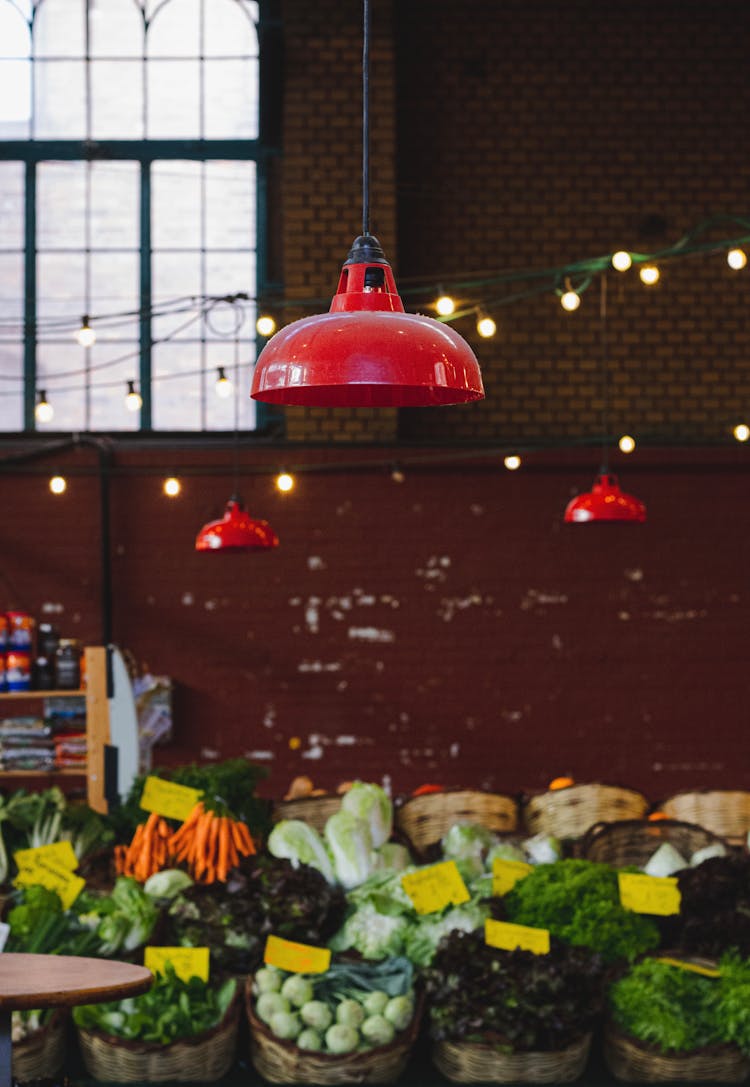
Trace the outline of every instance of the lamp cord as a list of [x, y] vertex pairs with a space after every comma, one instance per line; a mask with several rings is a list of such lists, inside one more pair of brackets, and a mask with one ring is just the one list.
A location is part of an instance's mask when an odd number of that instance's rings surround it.
[[363, 0], [363, 57], [362, 61], [363, 83], [363, 111], [362, 116], [363, 138], [362, 165], [363, 200], [363, 210], [362, 233], [367, 237], [370, 233], [369, 183], [369, 130], [370, 126], [369, 109], [369, 74], [370, 30], [370, 5], [369, 0]]
[[600, 279], [600, 298], [599, 302], [601, 363], [602, 377], [602, 474], [609, 474], [609, 456], [608, 452], [609, 438], [609, 402], [608, 355], [607, 324], [607, 276], [603, 272]]

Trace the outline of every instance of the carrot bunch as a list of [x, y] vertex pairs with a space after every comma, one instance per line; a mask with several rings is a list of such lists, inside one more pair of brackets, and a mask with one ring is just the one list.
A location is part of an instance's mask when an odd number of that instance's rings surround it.
[[117, 845], [114, 851], [115, 867], [118, 874], [132, 877], [142, 883], [156, 872], [166, 867], [170, 857], [170, 840], [171, 830], [165, 819], [155, 813], [151, 813], [145, 823], [137, 826], [130, 845]]
[[230, 869], [239, 863], [240, 857], [256, 853], [256, 846], [245, 823], [207, 809], [199, 801], [182, 825], [170, 838], [169, 844], [173, 859], [176, 863], [185, 863], [192, 877], [196, 882], [209, 883], [226, 880]]

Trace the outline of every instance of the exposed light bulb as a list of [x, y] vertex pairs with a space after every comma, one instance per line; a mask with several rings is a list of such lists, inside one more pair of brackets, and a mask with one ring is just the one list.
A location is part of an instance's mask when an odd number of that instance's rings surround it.
[[127, 381], [127, 393], [125, 399], [125, 404], [128, 411], [133, 412], [139, 411], [142, 406], [142, 397], [135, 388], [135, 384], [134, 381]]
[[54, 415], [54, 410], [51, 404], [47, 400], [45, 390], [40, 390], [38, 402], [35, 407], [35, 417], [38, 422], [45, 423], [51, 421]]
[[622, 272], [627, 271], [632, 265], [632, 259], [630, 255], [627, 251], [621, 250], [614, 253], [611, 259], [612, 267], [616, 270]]
[[76, 333], [76, 338], [79, 344], [84, 347], [92, 347], [96, 341], [96, 334], [89, 324], [89, 319], [88, 315], [83, 315], [81, 326]]
[[295, 479], [291, 474], [285, 471], [281, 471], [277, 476], [275, 481], [277, 489], [282, 492], [288, 492], [292, 490], [295, 484]]
[[256, 322], [256, 330], [260, 336], [269, 337], [276, 331], [276, 321], [271, 315], [260, 315]]
[[750, 428], [745, 424], [737, 424], [733, 430], [733, 434], [736, 440], [740, 442], [746, 442], [750, 436]]
[[405, 474], [401, 468], [397, 465], [392, 468], [391, 473], [391, 479], [396, 483], [400, 484], [405, 482]]
[[744, 251], [739, 248], [732, 248], [727, 254], [727, 262], [730, 268], [734, 270], [741, 270], [747, 265], [747, 257]]
[[49, 488], [51, 492], [56, 495], [63, 494], [67, 488], [67, 483], [65, 478], [59, 475], [55, 475], [49, 479]]
[[639, 273], [640, 278], [643, 283], [648, 286], [656, 284], [659, 281], [660, 275], [659, 269], [656, 265], [646, 264], [640, 268]]
[[568, 312], [572, 312], [578, 309], [581, 303], [580, 295], [576, 291], [572, 290], [566, 290], [560, 297], [560, 302], [563, 308]]
[[455, 311], [455, 303], [452, 297], [445, 295], [441, 295], [436, 301], [435, 306], [437, 313], [442, 316], [451, 316]]
[[509, 455], [504, 458], [504, 465], [507, 470], [514, 471], [521, 467], [521, 458], [517, 455]]
[[224, 367], [218, 367], [215, 388], [217, 395], [222, 398], [227, 398], [231, 396], [233, 389], [232, 382], [227, 378]]
[[162, 489], [164, 494], [168, 497], [175, 497], [179, 495], [182, 489], [180, 481], [175, 477], [169, 477], [164, 480]]
[[626, 454], [633, 452], [636, 444], [634, 438], [629, 435], [623, 435], [619, 440], [618, 444], [620, 451]]
[[489, 338], [495, 335], [497, 328], [496, 323], [493, 318], [483, 315], [478, 318], [476, 327], [478, 334], [484, 338]]

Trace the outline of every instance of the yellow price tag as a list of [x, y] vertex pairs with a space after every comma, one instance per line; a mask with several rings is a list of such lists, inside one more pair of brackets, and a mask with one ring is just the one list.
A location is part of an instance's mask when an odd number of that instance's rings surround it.
[[328, 948], [322, 948], [286, 940], [272, 935], [268, 935], [264, 952], [264, 963], [289, 972], [302, 973], [325, 973], [330, 966], [331, 952]]
[[694, 963], [669, 957], [658, 957], [654, 960], [684, 970], [697, 973], [710, 978], [716, 978], [720, 977], [720, 971], [716, 968], [704, 966]]
[[78, 861], [70, 841], [65, 840], [43, 846], [18, 850], [14, 854], [14, 860], [19, 868], [32, 868], [38, 863], [48, 862], [72, 872], [78, 868]]
[[457, 905], [469, 901], [471, 897], [454, 860], [438, 863], [402, 876], [401, 882], [417, 913], [424, 914], [439, 911], [449, 905]]
[[640, 873], [619, 872], [618, 877], [621, 906], [638, 913], [666, 916], [680, 913], [681, 898], [677, 879], [673, 877], [656, 877]]
[[147, 946], [144, 950], [144, 966], [156, 974], [164, 974], [166, 963], [171, 964], [179, 978], [187, 982], [192, 977], [197, 977], [206, 982], [209, 980], [209, 972], [210, 952], [208, 947], [191, 948], [185, 947], [161, 947]]
[[536, 954], [547, 954], [550, 950], [550, 934], [548, 930], [487, 919], [485, 923], [485, 943], [489, 946], [505, 950], [513, 950], [518, 949], [530, 951]]
[[164, 780], [155, 775], [151, 775], [146, 778], [140, 801], [140, 808], [150, 812], [154, 812], [163, 817], [181, 821], [185, 820], [202, 797], [202, 791]]
[[493, 861], [493, 877], [492, 892], [494, 896], [502, 896], [508, 893], [518, 881], [528, 875], [532, 870], [533, 866], [525, 862], [496, 858]]
[[69, 909], [75, 901], [85, 885], [85, 880], [67, 868], [58, 864], [53, 860], [42, 858], [32, 865], [19, 868], [18, 874], [13, 885], [20, 887], [39, 885], [57, 893], [65, 910]]

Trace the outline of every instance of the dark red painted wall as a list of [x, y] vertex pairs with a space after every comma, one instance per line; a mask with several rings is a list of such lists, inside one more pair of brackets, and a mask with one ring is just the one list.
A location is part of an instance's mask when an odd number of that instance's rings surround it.
[[[197, 555], [192, 542], [201, 523], [219, 514], [232, 485], [219, 453], [118, 453], [111, 487], [115, 641], [155, 672], [175, 679], [176, 740], [157, 757], [170, 762], [244, 754], [269, 766], [268, 792], [280, 796], [295, 773], [308, 773], [324, 787], [354, 776], [389, 779], [397, 792], [430, 780], [512, 791], [540, 787], [558, 773], [637, 786], [655, 800], [685, 786], [750, 784], [746, 752], [748, 467], [743, 453], [643, 454], [621, 466], [622, 483], [647, 502], [650, 517], [644, 526], [564, 526], [561, 514], [573, 491], [590, 487], [595, 469], [590, 453], [533, 461], [514, 474], [487, 463], [437, 463], [406, 468], [405, 482], [394, 483], [386, 464], [406, 451], [303, 449], [295, 452], [295, 464], [312, 466], [289, 496], [278, 495], [268, 473], [242, 479], [251, 512], [269, 519], [281, 538], [279, 549], [266, 554]], [[53, 616], [67, 633], [95, 642], [99, 634], [97, 484], [94, 478], [71, 477], [68, 495], [56, 500], [46, 493], [46, 476], [4, 476], [0, 538], [5, 602], [41, 613], [51, 604], [63, 609]], [[179, 471], [218, 471], [217, 475], [185, 474], [182, 497], [170, 502], [160, 494], [160, 476], [131, 474], [168, 461]], [[243, 458], [243, 470], [272, 469], [279, 452], [267, 449]], [[372, 471], [327, 470], [340, 462], [377, 460]]]

